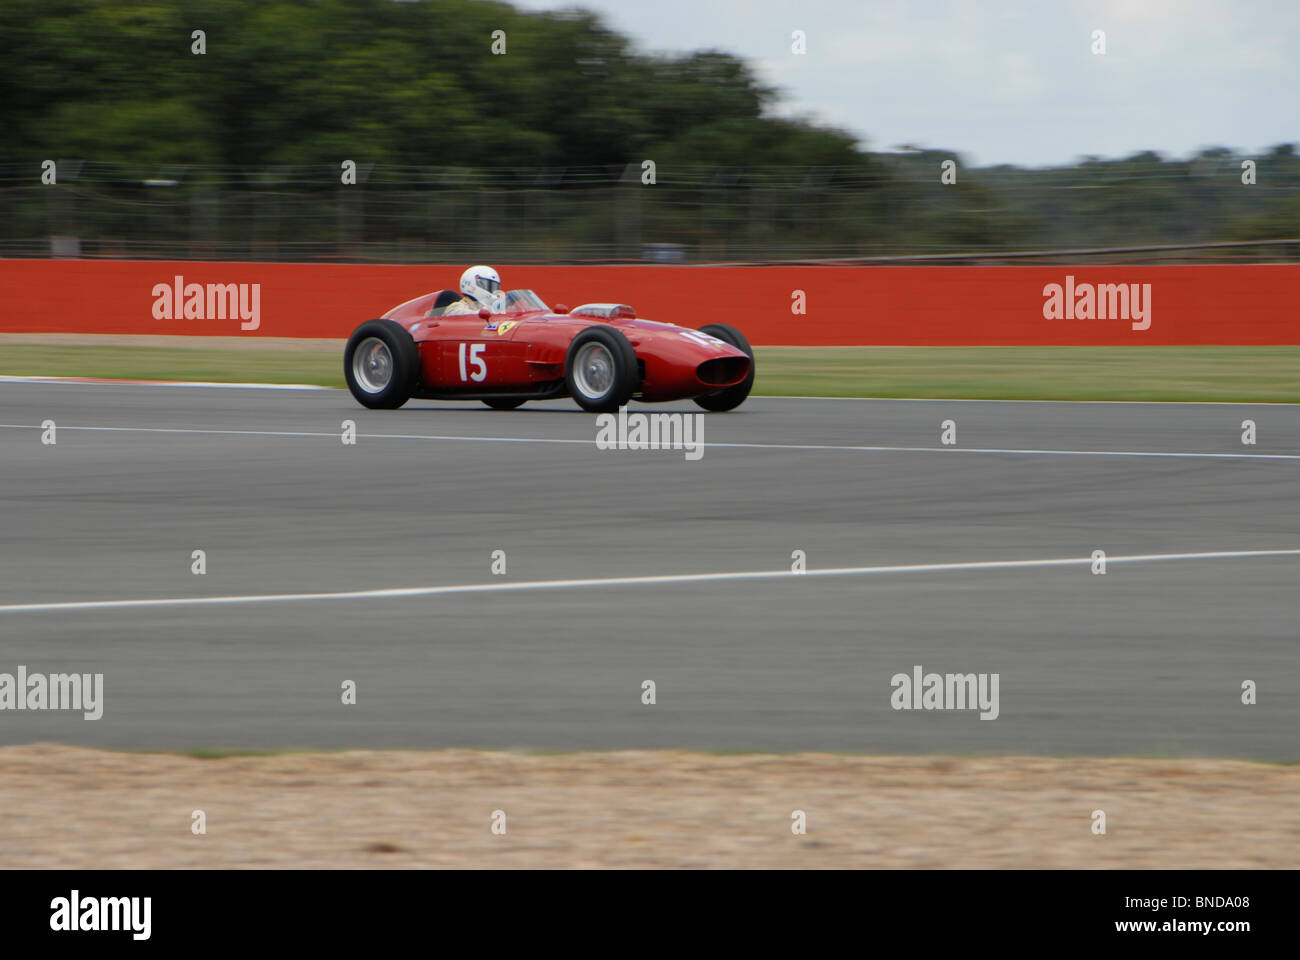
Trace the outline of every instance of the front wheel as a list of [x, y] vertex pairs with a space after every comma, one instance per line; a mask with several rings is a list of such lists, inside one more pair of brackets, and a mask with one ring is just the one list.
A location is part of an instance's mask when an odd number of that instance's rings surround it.
[[754, 355], [752, 348], [743, 334], [736, 328], [726, 324], [711, 324], [700, 328], [700, 332], [712, 336], [737, 348], [749, 357], [750, 367], [746, 378], [739, 383], [713, 393], [693, 398], [695, 403], [710, 412], [725, 412], [736, 408], [749, 396], [755, 378]]
[[365, 322], [355, 330], [349, 339], [344, 353], [344, 372], [348, 388], [356, 400], [366, 407], [376, 409], [394, 409], [400, 407], [412, 396], [419, 380], [419, 361], [418, 350], [409, 332], [399, 324], [387, 318]]
[[639, 386], [637, 360], [634, 348], [620, 331], [601, 326], [593, 326], [580, 331], [570, 344], [566, 360], [566, 385], [570, 394], [584, 410], [598, 413], [613, 412], [625, 405]]

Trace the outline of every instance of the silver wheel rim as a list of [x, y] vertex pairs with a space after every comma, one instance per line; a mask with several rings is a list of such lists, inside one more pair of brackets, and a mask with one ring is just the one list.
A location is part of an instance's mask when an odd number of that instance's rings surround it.
[[362, 341], [353, 353], [352, 370], [355, 381], [366, 393], [375, 394], [382, 392], [391, 382], [393, 374], [393, 362], [390, 348], [381, 340], [372, 336]]
[[582, 346], [575, 358], [573, 374], [576, 386], [583, 395], [591, 399], [598, 399], [609, 393], [613, 386], [615, 377], [614, 360], [610, 350], [602, 343], [593, 341]]

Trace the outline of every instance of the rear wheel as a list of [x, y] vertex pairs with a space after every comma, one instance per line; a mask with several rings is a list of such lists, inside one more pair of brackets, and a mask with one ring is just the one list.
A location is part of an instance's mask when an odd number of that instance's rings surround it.
[[569, 348], [566, 360], [566, 383], [569, 393], [584, 410], [598, 413], [615, 411], [626, 404], [638, 387], [638, 371], [635, 351], [627, 339], [620, 331], [601, 326], [594, 326], [583, 330], [575, 336]]
[[348, 340], [344, 355], [344, 372], [348, 388], [356, 400], [366, 407], [377, 409], [394, 409], [400, 407], [410, 398], [418, 383], [419, 373], [418, 351], [410, 334], [404, 327], [392, 320], [380, 319], [366, 322], [357, 328]]
[[693, 401], [706, 410], [712, 412], [724, 412], [737, 408], [749, 395], [755, 378], [754, 357], [752, 348], [743, 334], [736, 328], [726, 324], [711, 324], [700, 328], [700, 332], [712, 336], [733, 346], [745, 353], [750, 358], [750, 367], [746, 378], [739, 383], [714, 393], [696, 397]]
[[494, 410], [512, 410], [518, 408], [526, 402], [526, 398], [486, 398], [481, 401]]

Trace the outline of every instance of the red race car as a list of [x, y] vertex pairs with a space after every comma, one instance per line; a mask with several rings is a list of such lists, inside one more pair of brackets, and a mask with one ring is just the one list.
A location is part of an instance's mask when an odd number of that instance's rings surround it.
[[348, 341], [344, 357], [345, 378], [352, 395], [365, 407], [393, 409], [410, 399], [479, 400], [496, 410], [513, 410], [527, 401], [571, 396], [585, 411], [613, 412], [633, 398], [652, 403], [690, 398], [707, 411], [733, 410], [748, 397], [754, 378], [753, 351], [744, 336], [732, 326], [712, 323], [697, 330], [638, 318], [631, 306], [596, 302], [571, 309], [551, 308], [529, 289], [506, 291], [492, 308], [468, 314], [443, 315], [442, 311], [459, 298], [457, 292], [445, 290], [413, 299], [358, 327]]

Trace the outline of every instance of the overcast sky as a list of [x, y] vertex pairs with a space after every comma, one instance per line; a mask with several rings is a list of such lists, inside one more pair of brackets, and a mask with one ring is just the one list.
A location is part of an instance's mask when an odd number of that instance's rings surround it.
[[[787, 94], [780, 113], [804, 116], [845, 128], [873, 150], [907, 144], [956, 150], [976, 166], [1003, 162], [1031, 166], [1069, 163], [1085, 155], [1116, 157], [1151, 148], [1168, 156], [1184, 156], [1205, 146], [1226, 146], [1250, 152], [1278, 143], [1300, 141], [1300, 0], [825, 0], [511, 0], [516, 6], [537, 10], [580, 6], [596, 12], [645, 51], [724, 50], [749, 60], [763, 80]], [[807, 55], [791, 54], [792, 31], [807, 33]], [[1093, 30], [1105, 30], [1105, 55], [1091, 53]]]

